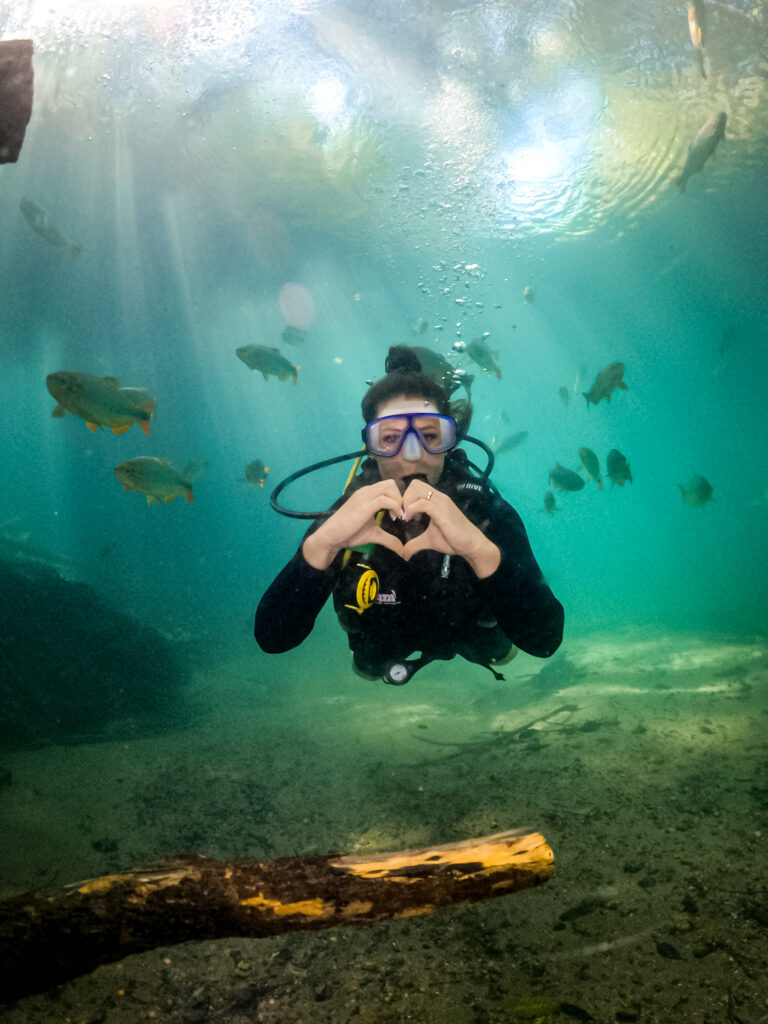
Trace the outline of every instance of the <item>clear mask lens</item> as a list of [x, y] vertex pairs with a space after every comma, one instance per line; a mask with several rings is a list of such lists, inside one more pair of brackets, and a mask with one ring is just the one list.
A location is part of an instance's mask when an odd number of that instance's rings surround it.
[[421, 449], [431, 454], [437, 454], [456, 446], [456, 424], [453, 418], [437, 414], [412, 413], [379, 418], [366, 425], [363, 431], [363, 438], [369, 453], [384, 457], [394, 457], [403, 449], [404, 458], [415, 462], [421, 455]]

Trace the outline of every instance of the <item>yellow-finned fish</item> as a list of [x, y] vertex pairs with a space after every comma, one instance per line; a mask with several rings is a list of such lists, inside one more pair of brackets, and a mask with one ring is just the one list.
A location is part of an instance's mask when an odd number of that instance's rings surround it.
[[173, 502], [179, 495], [183, 494], [187, 503], [194, 502], [193, 482], [201, 476], [207, 467], [207, 462], [194, 463], [181, 470], [176, 469], [168, 458], [141, 456], [123, 462], [114, 468], [115, 475], [125, 491], [137, 492], [146, 496], [147, 505]]
[[63, 417], [68, 412], [83, 419], [90, 430], [95, 432], [102, 427], [110, 428], [116, 436], [127, 431], [134, 423], [138, 423], [144, 433], [150, 436], [150, 418], [155, 411], [156, 403], [144, 389], [120, 386], [120, 381], [113, 377], [100, 377], [77, 371], [58, 371], [48, 375], [46, 379], [47, 390], [58, 402], [52, 413], [53, 418]]
[[257, 459], [248, 463], [245, 469], [245, 479], [250, 485], [264, 487], [267, 475], [270, 471], [270, 467], [265, 467], [262, 460]]
[[700, 0], [689, 0], [687, 7], [687, 12], [689, 32], [694, 51], [694, 57], [702, 78], [707, 78], [704, 62], [704, 49], [705, 41], [704, 37], [705, 19], [704, 3]]
[[577, 449], [581, 460], [581, 464], [597, 485], [598, 489], [602, 490], [602, 481], [598, 459], [594, 451], [585, 447]]

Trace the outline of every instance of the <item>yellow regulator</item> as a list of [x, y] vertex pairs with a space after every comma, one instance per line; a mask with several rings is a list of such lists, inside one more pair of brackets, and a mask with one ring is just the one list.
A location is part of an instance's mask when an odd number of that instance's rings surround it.
[[356, 568], [360, 571], [355, 590], [355, 604], [345, 604], [345, 607], [354, 610], [360, 615], [375, 602], [379, 587], [379, 577], [375, 570], [365, 563], [356, 563]]

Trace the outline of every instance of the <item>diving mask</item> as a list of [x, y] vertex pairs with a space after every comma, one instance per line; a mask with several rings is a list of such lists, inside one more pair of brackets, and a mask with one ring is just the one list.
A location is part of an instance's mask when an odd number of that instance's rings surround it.
[[410, 461], [416, 461], [421, 456], [420, 447], [430, 454], [439, 454], [452, 448], [457, 444], [456, 423], [452, 417], [430, 412], [416, 412], [385, 416], [368, 422], [361, 433], [368, 452], [373, 455], [387, 458], [396, 456], [403, 448], [403, 456]]

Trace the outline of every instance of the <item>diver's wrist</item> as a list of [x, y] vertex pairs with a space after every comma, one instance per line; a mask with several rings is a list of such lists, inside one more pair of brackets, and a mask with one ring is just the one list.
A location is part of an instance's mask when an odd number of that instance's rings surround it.
[[313, 568], [323, 571], [328, 569], [333, 562], [340, 549], [330, 547], [321, 540], [316, 534], [312, 534], [304, 540], [301, 550], [305, 561]]
[[484, 579], [496, 572], [501, 562], [501, 552], [497, 545], [483, 537], [481, 542], [474, 551], [467, 553], [464, 557], [479, 579]]

